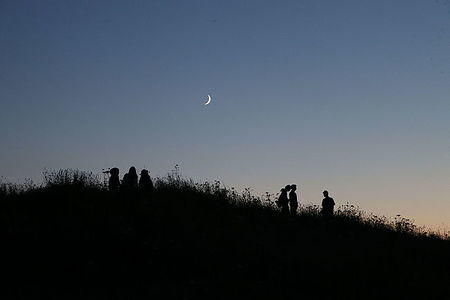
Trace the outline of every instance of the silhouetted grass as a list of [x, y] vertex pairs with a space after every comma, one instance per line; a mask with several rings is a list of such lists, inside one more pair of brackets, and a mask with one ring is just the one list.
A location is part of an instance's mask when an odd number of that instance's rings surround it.
[[8, 276], [7, 288], [0, 291], [4, 297], [25, 298], [91, 299], [132, 298], [157, 298], [196, 299], [202, 297], [227, 299], [242, 298], [274, 298], [278, 299], [301, 298], [312, 294], [314, 298], [326, 297], [336, 299], [363, 298], [412, 297], [444, 298], [449, 295], [450, 263], [448, 256], [450, 245], [445, 236], [430, 234], [399, 216], [394, 220], [366, 213], [349, 204], [339, 207], [334, 218], [329, 220], [321, 218], [318, 205], [302, 206], [297, 217], [283, 217], [273, 203], [274, 195], [267, 194], [263, 197], [254, 197], [248, 189], [240, 193], [231, 188], [226, 188], [218, 182], [198, 183], [180, 176], [177, 168], [165, 177], [155, 179], [156, 190], [151, 196], [138, 193], [109, 193], [95, 174], [74, 170], [46, 172], [41, 187], [30, 183], [24, 185], [0, 184], [0, 231], [3, 243], [2, 269]]
[[43, 183], [44, 187], [70, 187], [85, 188], [102, 188], [102, 184], [100, 180], [99, 176], [91, 172], [87, 172], [73, 169], [63, 169], [65, 170], [51, 171], [45, 170], [43, 173]]

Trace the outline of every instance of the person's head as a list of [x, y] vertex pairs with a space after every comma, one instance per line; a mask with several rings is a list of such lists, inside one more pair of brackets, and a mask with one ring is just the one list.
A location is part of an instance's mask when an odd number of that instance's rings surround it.
[[111, 169], [110, 169], [109, 173], [113, 176], [118, 176], [119, 174], [119, 169], [115, 167]]
[[130, 174], [134, 174], [132, 175], [136, 174], [137, 175], [136, 169], [133, 165], [132, 168], [131, 166], [128, 173]]
[[293, 185], [290, 185], [292, 191], [296, 191], [297, 187], [296, 184], [291, 184]]
[[286, 191], [288, 191], [292, 188], [291, 187], [290, 185], [286, 185], [285, 188]]
[[328, 191], [326, 190], [324, 191], [323, 192], [324, 197], [328, 197]]

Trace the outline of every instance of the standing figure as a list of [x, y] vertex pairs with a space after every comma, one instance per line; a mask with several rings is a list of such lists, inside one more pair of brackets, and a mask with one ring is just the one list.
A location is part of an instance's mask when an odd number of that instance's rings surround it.
[[147, 194], [153, 192], [154, 188], [151, 178], [149, 175], [149, 174], [148, 170], [144, 169], [143, 169], [140, 174], [139, 185], [139, 190], [144, 193]]
[[293, 184], [290, 186], [291, 190], [289, 194], [289, 199], [290, 213], [293, 217], [294, 216], [297, 214], [298, 203], [296, 191], [297, 187], [295, 184]]
[[110, 177], [109, 178], [108, 187], [110, 191], [116, 191], [119, 189], [120, 185], [119, 173], [119, 169], [115, 167], [109, 170]]
[[333, 199], [334, 198], [329, 197], [328, 195], [328, 191], [324, 190], [326, 191], [323, 191], [324, 198], [322, 202], [322, 214], [323, 216], [328, 218], [333, 216], [335, 203]]
[[131, 191], [132, 190], [136, 190], [138, 186], [138, 176], [135, 167], [131, 166], [133, 167], [130, 167], [129, 172], [124, 175], [122, 182], [122, 186], [124, 189], [125, 190]]
[[284, 214], [288, 215], [289, 213], [289, 207], [288, 202], [289, 202], [288, 198], [287, 193], [290, 189], [290, 187], [288, 184], [286, 187], [281, 189], [280, 191], [281, 191], [279, 198], [276, 202], [277, 206], [281, 208], [281, 212]]

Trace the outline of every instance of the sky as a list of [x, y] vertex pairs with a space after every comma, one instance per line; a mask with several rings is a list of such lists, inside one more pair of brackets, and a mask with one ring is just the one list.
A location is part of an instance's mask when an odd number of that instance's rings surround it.
[[[4, 181], [20, 182], [29, 177], [39, 183], [43, 170], [73, 168], [100, 173], [103, 168], [118, 166], [122, 175], [131, 166], [149, 169], [152, 176], [164, 176], [178, 163], [182, 175], [201, 182], [219, 180], [228, 187], [250, 188], [256, 196], [268, 192], [275, 194], [286, 184], [297, 183], [300, 203], [321, 203], [323, 189], [327, 189], [337, 204], [351, 203], [367, 211], [392, 217], [398, 214], [415, 220], [415, 224], [450, 228], [450, 1], [402, 0], [358, 0], [252, 1], [248, 0], [136, 1], [40, 1], [0, 0], [0, 175]], [[208, 94], [213, 100], [205, 107]]]

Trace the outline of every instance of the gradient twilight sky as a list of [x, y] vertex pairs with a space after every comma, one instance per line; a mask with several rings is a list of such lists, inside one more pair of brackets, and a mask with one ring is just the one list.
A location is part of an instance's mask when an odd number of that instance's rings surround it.
[[[213, 0], [193, 1], [37, 1], [1, 0], [0, 8], [0, 175], [11, 182], [31, 178], [40, 182], [42, 169], [75, 168], [97, 172], [104, 168], [118, 166], [123, 174], [131, 165], [149, 168], [153, 176], [164, 175], [179, 163], [183, 175], [200, 181], [216, 179], [239, 189], [250, 187], [257, 196], [267, 191], [275, 194], [285, 184], [298, 183], [301, 203], [320, 203], [322, 189], [327, 188], [338, 204], [349, 202], [366, 210], [391, 216], [398, 214], [414, 218], [419, 225], [450, 226], [450, 1], [417, 0], [277, 1]], [[203, 106], [209, 93], [213, 98], [211, 105]]]

